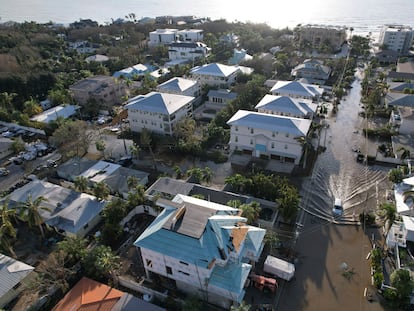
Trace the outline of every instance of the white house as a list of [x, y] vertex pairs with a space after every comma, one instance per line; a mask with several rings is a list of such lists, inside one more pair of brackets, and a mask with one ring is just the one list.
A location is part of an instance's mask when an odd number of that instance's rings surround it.
[[178, 29], [156, 29], [156, 30], [149, 33], [149, 44], [150, 46], [163, 45], [168, 44], [177, 40], [177, 35]]
[[192, 115], [193, 104], [195, 97], [157, 92], [152, 92], [145, 95], [140, 95], [130, 99], [125, 107], [128, 111], [128, 118], [132, 132], [141, 132], [144, 128], [149, 130], [150, 132], [173, 136], [175, 124], [177, 123], [185, 117]]
[[198, 59], [206, 58], [209, 54], [211, 50], [207, 45], [201, 42], [174, 42], [168, 45], [169, 49], [168, 51], [169, 59], [174, 61], [179, 60], [194, 61]]
[[378, 42], [379, 46], [381, 46], [386, 50], [391, 50], [397, 52], [401, 55], [404, 55], [408, 54], [411, 47], [413, 43], [414, 33], [413, 29], [411, 27], [402, 25], [384, 25], [381, 29]]
[[263, 113], [240, 110], [226, 123], [231, 127], [230, 134], [230, 141], [229, 143], [231, 151], [238, 150], [244, 153], [255, 157], [259, 157], [263, 156], [267, 158], [298, 164], [301, 158], [303, 148], [298, 138], [306, 137], [311, 125], [311, 120], [298, 118], [274, 115]]
[[7, 256], [0, 253], [0, 308], [3, 308], [20, 294], [23, 289], [25, 285], [29, 285], [35, 275], [33, 273], [34, 267], [31, 266]]
[[265, 113], [300, 118], [312, 118], [315, 113], [317, 109], [317, 105], [310, 100], [302, 99], [296, 99], [286, 96], [281, 96], [266, 94], [255, 107], [260, 113]]
[[233, 304], [239, 303], [244, 299], [246, 281], [254, 263], [258, 261], [264, 245], [263, 240], [266, 230], [245, 224], [247, 219], [241, 216], [240, 210], [224, 205], [184, 195], [177, 194], [172, 201], [164, 199], [157, 199], [157, 205], [164, 209], [154, 221], [139, 237], [134, 244], [139, 247], [146, 274], [150, 279], [154, 275], [160, 275], [169, 279], [176, 285], [178, 289], [190, 294], [195, 295], [211, 303], [227, 309]]
[[55, 120], [60, 117], [64, 119], [66, 119], [76, 114], [81, 107], [76, 105], [58, 105], [32, 117], [30, 120], [44, 123], [48, 123]]
[[118, 78], [120, 77], [132, 79], [135, 76], [142, 76], [150, 73], [157, 69], [152, 65], [136, 64], [136, 65], [126, 68], [123, 69], [115, 72], [113, 75], [114, 78]]
[[184, 30], [179, 30], [177, 33], [177, 38], [179, 41], [188, 42], [196, 42], [203, 41], [204, 39], [204, 31], [201, 29], [182, 29]]
[[293, 98], [302, 99], [309, 99], [318, 102], [324, 91], [323, 88], [316, 85], [303, 83], [296, 81], [284, 81], [280, 80], [282, 81], [277, 81], [275, 85], [270, 90], [271, 94], [276, 95], [288, 96]]
[[167, 93], [181, 95], [197, 97], [201, 96], [201, 86], [198, 81], [183, 78], [179, 77], [175, 77], [157, 86], [157, 91], [163, 93]]
[[203, 41], [203, 30], [199, 29], [186, 29], [182, 30], [174, 29], [157, 29], [149, 33], [149, 45], [151, 46], [162, 45], [166, 45], [177, 41], [190, 42], [194, 42]]
[[198, 66], [193, 68], [190, 73], [193, 79], [198, 80], [202, 85], [219, 86], [229, 86], [235, 82], [237, 75], [241, 72], [239, 67], [235, 66], [230, 66], [217, 63], [204, 64], [206, 65]]
[[394, 195], [397, 213], [402, 217], [402, 222], [396, 224], [389, 232], [387, 236], [387, 242], [388, 246], [394, 246], [397, 244], [404, 247], [406, 246], [406, 242], [409, 241], [414, 242], [414, 215], [413, 211], [414, 205], [414, 177], [410, 177], [404, 179], [402, 183], [394, 185]]

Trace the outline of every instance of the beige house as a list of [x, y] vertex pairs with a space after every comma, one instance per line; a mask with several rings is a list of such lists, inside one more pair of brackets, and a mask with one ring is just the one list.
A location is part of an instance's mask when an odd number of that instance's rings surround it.
[[122, 97], [127, 94], [127, 89], [124, 81], [108, 76], [94, 76], [82, 80], [72, 85], [69, 89], [73, 98], [79, 105], [84, 106], [88, 103], [89, 100], [94, 100], [101, 105], [101, 110], [110, 110], [113, 106], [122, 103]]
[[346, 27], [335, 26], [313, 25], [309, 24], [298, 27], [297, 32], [298, 39], [300, 44], [303, 44], [307, 42], [314, 48], [318, 48], [327, 43], [335, 50], [340, 50], [341, 46], [347, 39]]

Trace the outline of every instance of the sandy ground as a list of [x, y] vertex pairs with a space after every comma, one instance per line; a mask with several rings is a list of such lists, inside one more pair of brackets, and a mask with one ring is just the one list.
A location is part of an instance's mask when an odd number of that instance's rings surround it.
[[[312, 216], [307, 216], [305, 226], [297, 241], [296, 248], [296, 273], [295, 278], [281, 288], [280, 298], [276, 310], [359, 310], [384, 310], [379, 301], [380, 297], [376, 295], [375, 289], [371, 286], [370, 267], [370, 261], [366, 259], [372, 245], [370, 239], [374, 236], [377, 243], [382, 243], [378, 229], [369, 229], [363, 230], [362, 226], [342, 225], [337, 225], [327, 222], [323, 222]], [[354, 274], [348, 279], [343, 275], [343, 266], [344, 262]], [[365, 287], [373, 294], [373, 301], [369, 302], [364, 296]]]

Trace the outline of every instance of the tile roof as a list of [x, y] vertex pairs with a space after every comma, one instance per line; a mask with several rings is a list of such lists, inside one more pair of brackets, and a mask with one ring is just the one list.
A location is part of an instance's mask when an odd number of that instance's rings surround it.
[[34, 267], [31, 266], [7, 256], [0, 253], [0, 299], [12, 289], [16, 285], [20, 282], [34, 270]]
[[240, 110], [235, 113], [227, 123], [227, 124], [232, 126], [234, 125], [254, 128], [257, 129], [261, 129], [269, 131], [276, 132], [288, 133], [298, 137], [302, 136], [306, 136], [309, 130], [311, 123], [311, 121], [307, 119], [296, 118], [283, 116], [274, 115], [263, 113], [253, 112], [244, 110]]
[[260, 109], [260, 108], [272, 111], [283, 113], [287, 113], [295, 115], [306, 116], [310, 112], [315, 112], [317, 108], [317, 105], [312, 103], [308, 100], [299, 100], [286, 96], [282, 96], [272, 95], [266, 94], [255, 107], [255, 109]]
[[152, 92], [145, 95], [141, 95], [130, 99], [125, 107], [129, 110], [130, 109], [136, 109], [142, 111], [152, 112], [157, 113], [170, 115], [186, 105], [190, 103], [194, 100], [194, 97], [174, 94], [156, 92]]
[[123, 292], [85, 277], [83, 277], [58, 303], [53, 309], [53, 311], [111, 311], [113, 307], [124, 294]]

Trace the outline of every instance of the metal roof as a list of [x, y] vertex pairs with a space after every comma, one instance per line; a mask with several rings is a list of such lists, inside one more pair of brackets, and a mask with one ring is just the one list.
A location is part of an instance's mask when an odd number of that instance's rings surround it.
[[195, 97], [173, 94], [156, 92], [152, 92], [145, 95], [138, 96], [130, 100], [128, 104], [125, 106], [128, 110], [133, 109], [150, 112], [165, 114], [170, 115], [174, 113], [181, 108], [192, 102]]
[[160, 92], [165, 91], [184, 92], [197, 84], [197, 81], [188, 79], [186, 79], [179, 77], [175, 77], [161, 84], [157, 87]]
[[279, 81], [271, 88], [271, 93], [276, 93], [286, 95], [293, 95], [306, 97], [310, 97], [321, 96], [323, 93], [323, 89], [316, 85], [302, 83], [297, 81]]
[[35, 269], [31, 266], [7, 256], [0, 253], [0, 299], [6, 294], [16, 285], [20, 282], [29, 274]]
[[167, 310], [156, 305], [138, 298], [128, 293], [124, 293], [124, 294], [112, 308], [111, 311], [165, 311]]
[[287, 113], [295, 115], [306, 116], [310, 112], [315, 112], [318, 106], [309, 101], [305, 100], [297, 100], [287, 96], [282, 96], [272, 95], [266, 94], [261, 100], [255, 107], [256, 110], [260, 108], [281, 113]]
[[191, 70], [191, 74], [206, 75], [212, 76], [227, 77], [240, 70], [238, 67], [234, 66], [229, 66], [217, 63], [210, 63], [212, 64], [207, 64], [200, 66], [195, 67]]
[[92, 195], [77, 192], [51, 183], [39, 180], [34, 180], [11, 193], [8, 197], [10, 206], [16, 206], [26, 201], [30, 195], [33, 201], [40, 196], [44, 196], [47, 200], [42, 202], [42, 206], [46, 207], [50, 210], [40, 210], [40, 214], [46, 223], [52, 226], [70, 233], [77, 234], [80, 229], [86, 224], [98, 216], [103, 209], [105, 204], [99, 201]]
[[261, 129], [274, 132], [278, 132], [287, 133], [291, 134], [295, 136], [306, 136], [309, 130], [311, 123], [311, 121], [307, 119], [295, 118], [291, 117], [274, 115], [263, 113], [254, 112], [243, 110], [238, 110], [226, 124], [233, 126], [234, 125], [248, 127], [256, 129]]
[[236, 98], [238, 95], [238, 94], [229, 90], [225, 89], [220, 89], [218, 90], [210, 89], [207, 95], [209, 97], [223, 98], [228, 100], [232, 100]]

